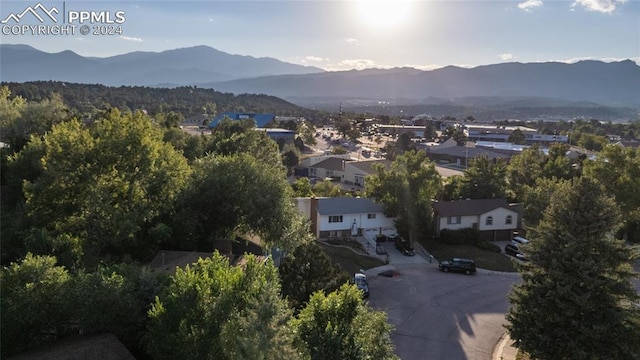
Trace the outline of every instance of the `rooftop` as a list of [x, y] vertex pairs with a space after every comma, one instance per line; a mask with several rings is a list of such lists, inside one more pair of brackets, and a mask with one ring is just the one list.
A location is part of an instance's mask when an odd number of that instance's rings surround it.
[[434, 208], [439, 217], [452, 216], [459, 216], [480, 215], [498, 208], [504, 208], [512, 210], [508, 202], [504, 199], [466, 199], [468, 200], [446, 201], [439, 201], [434, 204]]
[[340, 197], [334, 198], [324, 198], [318, 199], [318, 203], [317, 210], [320, 215], [333, 215], [354, 214], [375, 213], [379, 213], [383, 212], [383, 208], [381, 204], [376, 204], [372, 199], [366, 198]]

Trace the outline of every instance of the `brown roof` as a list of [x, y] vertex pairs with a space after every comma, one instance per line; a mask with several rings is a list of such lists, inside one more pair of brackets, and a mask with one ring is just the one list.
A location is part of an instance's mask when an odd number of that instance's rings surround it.
[[442, 201], [434, 203], [434, 209], [438, 216], [442, 217], [453, 216], [459, 216], [480, 215], [501, 207], [514, 211], [505, 199], [466, 199], [468, 200], [448, 201]]

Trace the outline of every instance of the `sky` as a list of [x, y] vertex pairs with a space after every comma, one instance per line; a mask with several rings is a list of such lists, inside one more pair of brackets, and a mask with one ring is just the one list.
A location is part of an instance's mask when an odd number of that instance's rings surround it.
[[[469, 67], [506, 62], [543, 62], [550, 61], [573, 62], [586, 59], [609, 61], [633, 60], [640, 64], [640, 0], [504, 0], [341, 1], [319, 0], [277, 1], [171, 1], [167, 0], [109, 1], [1, 0], [0, 9], [1, 44], [26, 44], [47, 52], [73, 51], [83, 56], [105, 57], [136, 51], [160, 51], [202, 45], [206, 45], [228, 53], [273, 58], [297, 64], [313, 66], [328, 70], [341, 70], [371, 68], [413, 67], [426, 70], [452, 65]], [[39, 3], [53, 15], [48, 20], [42, 9], [38, 10], [43, 22], [24, 9], [34, 8]], [[75, 30], [56, 34], [50, 33], [65, 26], [75, 26]], [[27, 26], [41, 25], [48, 33], [36, 33]], [[83, 14], [95, 17], [83, 22], [72, 18]], [[80, 33], [81, 25], [88, 25], [90, 33], [85, 35]], [[109, 35], [93, 34], [94, 30], [113, 33]]]

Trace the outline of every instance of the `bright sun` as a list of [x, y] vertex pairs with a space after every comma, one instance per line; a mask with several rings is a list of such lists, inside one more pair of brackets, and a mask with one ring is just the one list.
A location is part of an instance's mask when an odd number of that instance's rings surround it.
[[403, 22], [408, 21], [411, 9], [411, 2], [406, 0], [397, 0], [393, 1], [387, 0], [359, 0], [357, 3], [357, 11], [362, 22], [373, 29], [388, 30], [399, 27]]

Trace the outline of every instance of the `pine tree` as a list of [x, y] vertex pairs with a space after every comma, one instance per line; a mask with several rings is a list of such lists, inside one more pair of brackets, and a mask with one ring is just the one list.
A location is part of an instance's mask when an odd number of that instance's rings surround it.
[[537, 359], [637, 359], [640, 353], [640, 328], [638, 322], [638, 310], [633, 304], [639, 298], [630, 281], [634, 274], [630, 264], [631, 260], [630, 251], [623, 242], [613, 239], [612, 234], [619, 220], [617, 207], [611, 198], [605, 196], [603, 188], [588, 178], [582, 178], [561, 184], [556, 190], [549, 206], [545, 211], [543, 219], [531, 234], [531, 243], [524, 250], [530, 262], [518, 266], [524, 282], [514, 287], [509, 297], [511, 304], [507, 317], [509, 322], [507, 328], [517, 347]]

